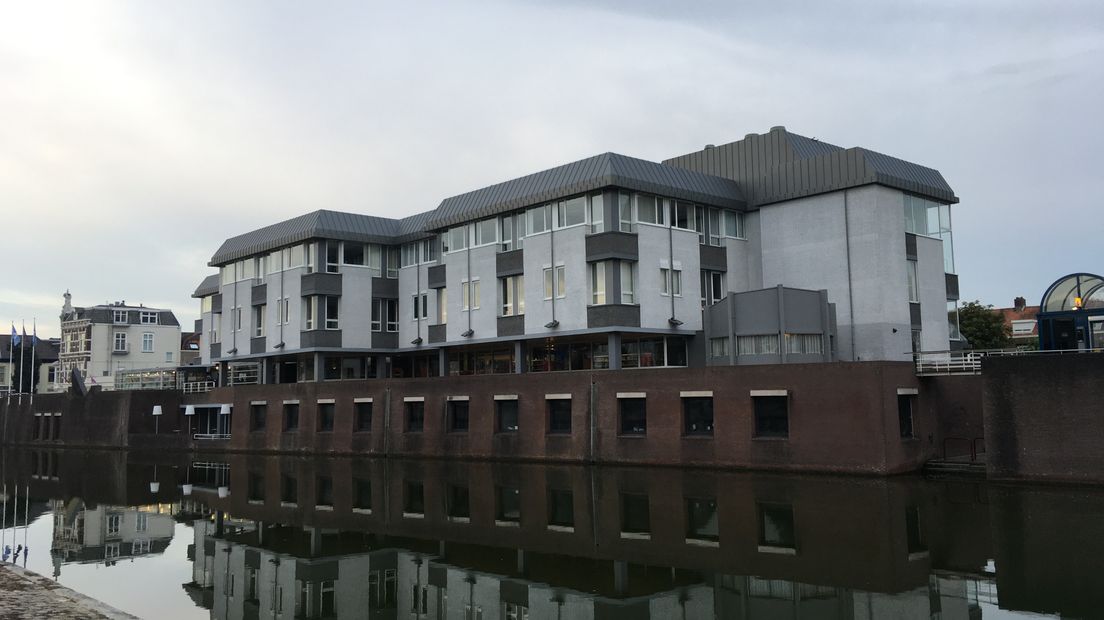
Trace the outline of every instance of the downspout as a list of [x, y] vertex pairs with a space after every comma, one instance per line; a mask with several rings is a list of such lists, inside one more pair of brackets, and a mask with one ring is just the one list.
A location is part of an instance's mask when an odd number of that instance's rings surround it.
[[[558, 292], [557, 287], [557, 278], [554, 248], [554, 228], [550, 228], [549, 234], [550, 257], [552, 281], [552, 294], [551, 303], [552, 319], [550, 323], [553, 327], [558, 326], [556, 315], [555, 300]], [[550, 215], [554, 217], [554, 208], [554, 204], [552, 207], [553, 211]]]
[[[465, 254], [466, 262], [466, 275], [468, 282], [468, 298], [467, 321], [467, 332], [468, 337], [473, 336], [472, 321], [472, 313], [474, 306], [473, 294], [474, 287], [472, 286], [471, 263], [470, 257], [471, 247], [471, 241], [469, 237]], [[468, 234], [467, 228], [464, 235]]]
[[849, 190], [845, 189], [844, 194], [845, 237], [846, 257], [848, 284], [849, 318], [850, 328], [850, 337], [851, 361], [856, 361], [855, 327], [854, 314], [853, 289], [852, 270], [851, 250], [849, 226], [849, 213], [848, 194]]
[[[673, 243], [673, 220], [668, 226], [669, 257], [668, 280], [668, 286], [670, 297], [671, 315], [669, 321], [670, 325], [675, 325], [676, 318], [675, 305], [675, 295], [673, 290], [674, 278]], [[673, 201], [672, 203], [672, 209], [675, 208]], [[672, 211], [672, 221], [674, 214]], [[681, 282], [680, 284], [680, 292], [681, 290]]]

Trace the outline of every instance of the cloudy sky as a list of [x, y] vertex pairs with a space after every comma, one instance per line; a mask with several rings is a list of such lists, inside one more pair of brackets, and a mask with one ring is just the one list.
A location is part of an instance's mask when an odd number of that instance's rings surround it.
[[704, 1], [699, 3], [584, 1], [371, 5], [366, 2], [70, 2], [0, 0], [0, 213], [5, 234], [0, 299], [0, 325], [38, 318], [40, 335], [57, 335], [62, 292], [70, 289], [78, 306], [118, 300], [172, 308], [188, 326], [199, 310], [189, 293], [211, 269], [205, 263], [225, 238], [321, 207], [395, 217], [432, 209], [442, 198], [604, 151], [657, 160], [779, 126], [843, 146], [863, 146], [940, 169], [962, 200], [953, 213], [962, 297], [1007, 306], [1017, 294], [1035, 304], [1050, 281], [1073, 270], [1104, 272], [1104, 203], [1098, 181], [1104, 161], [1104, 2], [1009, 0], [818, 3]]

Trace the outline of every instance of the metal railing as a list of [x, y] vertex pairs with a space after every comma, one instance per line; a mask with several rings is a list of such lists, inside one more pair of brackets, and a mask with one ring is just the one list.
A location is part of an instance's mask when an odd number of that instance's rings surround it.
[[197, 433], [192, 437], [196, 440], [227, 440], [231, 438], [231, 434], [209, 433]]
[[228, 385], [250, 385], [260, 383], [260, 364], [256, 363], [242, 363], [238, 364], [231, 364], [228, 369]]
[[187, 394], [200, 393], [205, 393], [210, 391], [215, 388], [215, 381], [192, 381], [190, 382], [184, 382], [182, 388], [183, 393]]
[[981, 373], [983, 360], [988, 357], [1086, 354], [1102, 351], [1089, 349], [1039, 350], [1007, 349], [989, 350], [926, 351], [913, 354], [915, 368], [918, 375], [975, 375]]

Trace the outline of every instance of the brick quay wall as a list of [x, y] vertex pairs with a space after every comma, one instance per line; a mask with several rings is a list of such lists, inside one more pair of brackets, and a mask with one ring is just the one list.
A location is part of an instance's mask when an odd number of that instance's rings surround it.
[[[916, 470], [941, 452], [944, 436], [963, 427], [980, 427], [980, 405], [968, 383], [951, 384], [936, 378], [917, 379], [910, 363], [865, 362], [853, 363], [566, 372], [235, 386], [189, 395], [169, 391], [93, 392], [84, 397], [69, 394], [37, 395], [33, 403], [3, 405], [3, 443], [66, 446], [392, 456], [694, 466], [886, 475]], [[787, 394], [788, 437], [757, 436], [753, 392]], [[228, 439], [194, 439], [202, 416], [184, 416], [184, 407], [191, 404], [210, 417], [214, 406], [231, 405]], [[683, 397], [712, 398], [713, 432], [709, 435], [685, 434]], [[641, 435], [622, 433], [619, 396], [644, 397], [646, 429]], [[496, 432], [496, 398], [517, 398], [518, 425], [515, 432]], [[910, 437], [902, 438], [898, 416], [898, 390], [917, 390]], [[570, 432], [549, 432], [550, 400], [570, 401]], [[450, 428], [449, 401], [467, 401], [468, 429], [459, 433]], [[421, 432], [407, 429], [407, 402], [420, 402], [425, 416]], [[357, 429], [357, 403], [371, 400], [369, 427]], [[298, 428], [286, 430], [287, 403], [298, 404]], [[320, 420], [320, 411], [333, 407], [332, 431]], [[263, 410], [264, 428], [259, 429], [251, 409]], [[155, 420], [150, 411], [159, 404], [165, 414]], [[950, 411], [958, 421], [943, 419]]]

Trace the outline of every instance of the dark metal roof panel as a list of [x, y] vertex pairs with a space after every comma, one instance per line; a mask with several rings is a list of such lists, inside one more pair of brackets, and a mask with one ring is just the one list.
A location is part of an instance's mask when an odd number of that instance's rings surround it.
[[215, 294], [219, 292], [219, 274], [215, 273], [206, 277], [195, 290], [191, 297], [195, 298], [199, 298]]
[[500, 213], [614, 185], [628, 189], [650, 192], [718, 206], [741, 208], [745, 205], [745, 199], [737, 184], [731, 180], [613, 153], [605, 153], [463, 194], [446, 199], [429, 218], [427, 226], [436, 229], [495, 215]]

